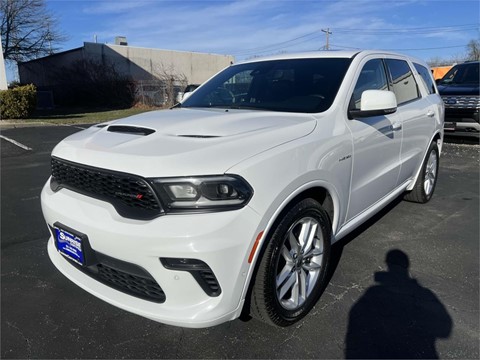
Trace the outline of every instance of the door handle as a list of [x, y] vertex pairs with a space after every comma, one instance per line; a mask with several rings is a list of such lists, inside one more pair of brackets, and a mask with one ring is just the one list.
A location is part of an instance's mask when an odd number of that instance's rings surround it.
[[394, 122], [396, 123], [392, 124], [391, 128], [393, 131], [397, 131], [402, 129], [402, 123], [398, 122]]
[[433, 117], [435, 115], [434, 111], [430, 110], [427, 112], [427, 116], [429, 117]]

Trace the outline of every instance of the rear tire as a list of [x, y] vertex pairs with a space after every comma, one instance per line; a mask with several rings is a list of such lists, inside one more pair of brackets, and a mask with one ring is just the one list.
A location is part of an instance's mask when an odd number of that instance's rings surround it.
[[438, 177], [439, 159], [439, 154], [438, 147], [436, 142], [432, 142], [427, 153], [427, 155], [422, 165], [421, 171], [418, 177], [414, 187], [411, 191], [405, 194], [404, 199], [408, 201], [419, 203], [425, 203], [429, 201], [433, 195]]
[[291, 325], [303, 318], [315, 305], [327, 284], [327, 270], [330, 254], [331, 225], [327, 214], [318, 202], [309, 197], [297, 203], [283, 215], [269, 239], [263, 256], [260, 262], [252, 291], [250, 307], [252, 316], [269, 324], [283, 327]]

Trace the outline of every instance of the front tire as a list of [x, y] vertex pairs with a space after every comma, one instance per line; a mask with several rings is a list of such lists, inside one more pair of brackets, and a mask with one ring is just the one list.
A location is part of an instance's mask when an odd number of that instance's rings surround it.
[[438, 177], [439, 159], [439, 150], [436, 142], [432, 142], [427, 153], [427, 155], [422, 165], [421, 171], [418, 177], [414, 187], [411, 191], [404, 195], [404, 199], [408, 201], [420, 203], [425, 203], [429, 201], [433, 195]]
[[268, 241], [264, 254], [259, 265], [258, 271], [252, 291], [251, 304], [251, 312], [254, 317], [269, 324], [283, 327], [291, 325], [301, 319], [311, 310], [318, 300], [326, 285], [327, 271], [330, 255], [331, 224], [327, 214], [318, 202], [309, 197], [297, 203], [283, 215]]

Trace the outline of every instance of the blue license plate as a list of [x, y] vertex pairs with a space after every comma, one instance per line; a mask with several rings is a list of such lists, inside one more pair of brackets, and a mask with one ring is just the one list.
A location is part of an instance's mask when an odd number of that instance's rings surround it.
[[55, 229], [57, 249], [61, 254], [80, 265], [84, 265], [85, 261], [84, 256], [83, 245], [81, 236], [75, 234], [71, 231], [70, 231], [57, 227]]

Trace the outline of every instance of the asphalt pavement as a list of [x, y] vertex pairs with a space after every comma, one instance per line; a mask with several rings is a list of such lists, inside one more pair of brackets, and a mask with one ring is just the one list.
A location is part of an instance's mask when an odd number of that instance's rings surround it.
[[160, 324], [118, 309], [94, 297], [73, 284], [54, 268], [48, 257], [46, 249], [48, 234], [41, 211], [39, 194], [49, 175], [50, 152], [61, 139], [80, 130], [83, 125], [65, 126], [2, 129], [1, 134], [33, 149], [25, 150], [1, 138], [1, 358], [356, 358], [360, 357], [441, 358], [479, 358], [479, 146], [472, 144], [446, 144], [440, 163], [439, 178], [435, 194], [428, 204], [421, 205], [398, 200], [334, 248], [338, 262], [326, 291], [310, 315], [291, 328], [281, 329], [265, 325], [255, 320], [237, 320], [207, 329], [185, 329]]

